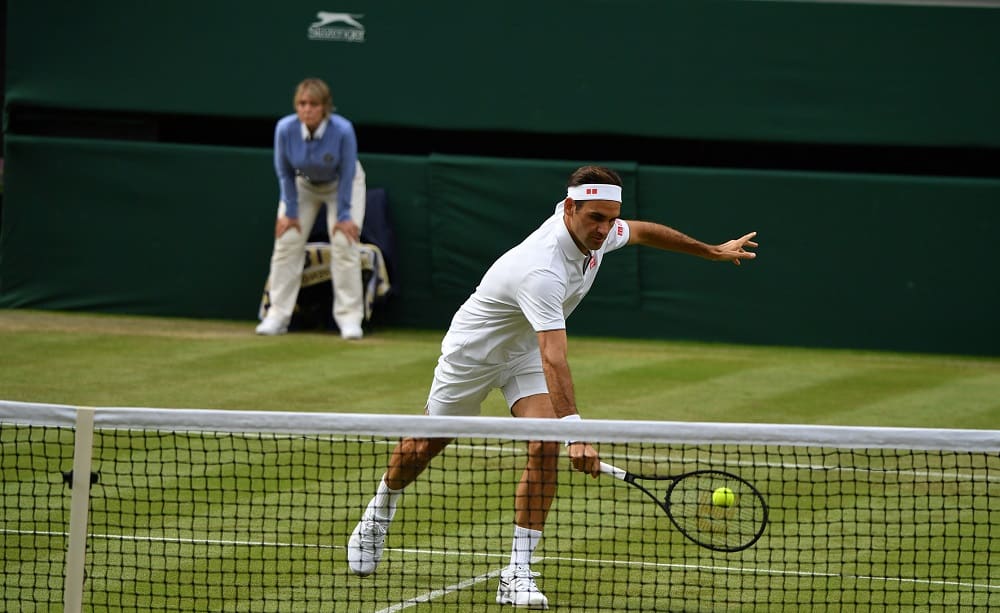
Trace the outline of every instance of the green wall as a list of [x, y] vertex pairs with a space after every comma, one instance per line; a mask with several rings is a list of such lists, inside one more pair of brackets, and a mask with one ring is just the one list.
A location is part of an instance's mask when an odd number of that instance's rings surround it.
[[[464, 130], [506, 130], [556, 134], [603, 133], [691, 139], [823, 143], [1000, 146], [1000, 80], [1000, 11], [993, 8], [726, 0], [507, 0], [503, 2], [367, 0], [332, 5], [303, 0], [192, 1], [161, 2], [12, 0], [8, 2], [7, 104], [82, 109], [272, 118], [290, 111], [293, 86], [305, 75], [321, 76], [331, 82], [338, 107], [359, 124]], [[364, 43], [309, 40], [309, 28], [320, 10], [350, 10], [364, 27]]]
[[[216, 118], [262, 126], [290, 111], [293, 85], [308, 74], [329, 80], [339, 109], [359, 126], [488, 133], [551, 139], [602, 134], [645, 137], [648, 148], [659, 142], [873, 146], [913, 146], [912, 151], [994, 151], [1000, 146], [1000, 11], [994, 8], [734, 0], [511, 0], [507, 2], [360, 0], [338, 6], [296, 0], [142, 3], [102, 0], [85, 3], [8, 0], [6, 25], [5, 186], [0, 234], [0, 306], [252, 320], [266, 276], [277, 193], [269, 149], [28, 136], [7, 120], [26, 108], [64, 110], [81, 117]], [[613, 255], [590, 297], [569, 323], [574, 333], [997, 355], [1000, 349], [996, 312], [1000, 299], [991, 245], [1000, 220], [1000, 180], [651, 166], [620, 158], [606, 161], [626, 178], [625, 214], [664, 222], [712, 243], [759, 230], [760, 258], [741, 268], [633, 248]], [[388, 325], [443, 328], [493, 259], [535, 227], [561, 197], [570, 170], [593, 159], [537, 160], [531, 150], [511, 151], [511, 158], [375, 154], [360, 144], [370, 186], [387, 188], [398, 242], [394, 299], [380, 309]], [[348, 9], [363, 26], [363, 42], [312, 40], [309, 31], [321, 9]], [[362, 29], [328, 26], [360, 41]], [[401, 142], [398, 151], [422, 150]]]
[[7, 136], [6, 189], [0, 238], [0, 306], [223, 318], [252, 318], [267, 274], [277, 196], [269, 152], [264, 150]]
[[[755, 172], [645, 166], [609, 161], [626, 179], [624, 216], [661, 221], [710, 242], [720, 242], [754, 229], [760, 232], [760, 257], [742, 268], [636, 247], [612, 253], [590, 296], [569, 322], [571, 333], [600, 335], [983, 354], [1000, 354], [1000, 327], [995, 316], [1000, 297], [992, 250], [995, 229], [1000, 226], [1000, 181], [808, 173]], [[37, 138], [10, 136], [3, 224], [0, 228], [0, 306], [252, 320], [267, 271], [277, 194], [268, 150]], [[387, 188], [398, 244], [397, 297], [384, 307], [388, 325], [443, 328], [493, 259], [536, 227], [562, 196], [567, 175], [583, 161], [362, 155], [371, 186]]]

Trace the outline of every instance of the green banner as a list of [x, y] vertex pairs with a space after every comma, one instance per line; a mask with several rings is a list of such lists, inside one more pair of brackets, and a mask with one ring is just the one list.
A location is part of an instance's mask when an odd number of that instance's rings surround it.
[[81, 109], [270, 118], [290, 112], [293, 87], [304, 76], [319, 76], [330, 82], [338, 108], [359, 124], [455, 130], [491, 130], [562, 134], [614, 134], [683, 139], [936, 146], [1000, 146], [1000, 35], [1000, 10], [952, 5], [786, 2], [727, 0], [562, 0], [501, 2], [366, 0], [330, 4], [304, 0], [227, 2], [65, 2], [14, 0], [8, 4], [7, 104]]
[[[623, 216], [665, 223], [706, 242], [719, 243], [751, 231], [759, 231], [759, 258], [740, 267], [637, 246], [610, 253], [591, 294], [568, 322], [573, 334], [1000, 355], [1000, 292], [992, 250], [994, 230], [1000, 225], [1000, 181], [817, 173], [754, 172], [641, 166], [613, 161], [625, 180]], [[72, 309], [103, 312], [253, 320], [267, 275], [277, 194], [268, 150], [10, 137], [0, 243], [0, 308]], [[535, 229], [564, 195], [566, 178], [581, 162], [473, 158], [362, 155], [369, 186], [386, 188], [397, 246], [392, 300], [377, 307], [386, 325], [444, 328], [494, 259]]]
[[215, 318], [253, 318], [267, 277], [278, 193], [269, 153], [261, 150], [100, 141], [9, 137], [6, 142], [5, 193], [0, 240], [0, 306]]

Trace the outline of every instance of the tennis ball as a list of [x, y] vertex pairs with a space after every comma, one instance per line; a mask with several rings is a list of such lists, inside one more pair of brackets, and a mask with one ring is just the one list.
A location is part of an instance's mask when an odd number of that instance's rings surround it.
[[732, 490], [726, 487], [719, 487], [713, 491], [712, 500], [713, 505], [720, 507], [730, 507], [735, 501], [735, 496]]

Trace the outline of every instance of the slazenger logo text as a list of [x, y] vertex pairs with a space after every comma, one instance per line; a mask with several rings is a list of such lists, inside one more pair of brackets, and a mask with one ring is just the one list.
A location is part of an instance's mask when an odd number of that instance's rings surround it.
[[308, 27], [308, 38], [312, 40], [361, 43], [365, 42], [365, 26], [358, 21], [364, 15], [358, 14], [319, 11], [316, 16], [318, 20]]

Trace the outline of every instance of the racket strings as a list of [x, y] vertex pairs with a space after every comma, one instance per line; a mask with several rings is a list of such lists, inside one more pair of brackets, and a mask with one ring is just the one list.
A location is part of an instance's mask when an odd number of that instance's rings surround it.
[[[733, 551], [747, 547], [757, 540], [766, 522], [766, 509], [759, 495], [745, 482], [729, 477], [722, 473], [709, 472], [685, 476], [674, 482], [667, 495], [666, 502], [668, 511], [678, 528], [696, 542], [712, 548]], [[715, 500], [714, 493], [723, 488], [732, 492], [732, 499]]]

